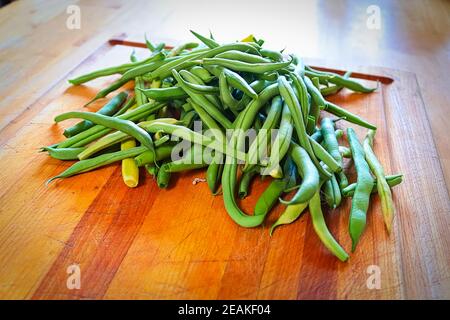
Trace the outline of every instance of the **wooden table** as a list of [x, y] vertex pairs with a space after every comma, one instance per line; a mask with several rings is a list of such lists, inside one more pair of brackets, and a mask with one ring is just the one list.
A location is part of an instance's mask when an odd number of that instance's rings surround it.
[[[0, 104], [0, 141], [2, 149], [0, 215], [0, 297], [8, 298], [228, 298], [442, 298], [450, 296], [449, 277], [448, 194], [443, 179], [449, 184], [448, 141], [444, 113], [448, 111], [449, 89], [445, 81], [448, 68], [448, 3], [433, 0], [432, 5], [409, 1], [398, 4], [379, 2], [383, 20], [381, 30], [364, 30], [367, 4], [358, 1], [344, 9], [343, 2], [336, 1], [326, 4], [309, 2], [292, 9], [286, 5], [270, 13], [261, 9], [259, 18], [247, 15], [245, 8], [233, 16], [237, 19], [246, 19], [244, 24], [223, 23], [232, 6], [202, 12], [191, 10], [196, 5], [176, 5], [170, 1], [153, 3], [117, 1], [78, 2], [83, 16], [81, 30], [66, 29], [66, 7], [73, 2], [58, 1], [35, 4], [21, 0], [0, 10], [1, 45], [0, 62], [2, 100]], [[116, 188], [120, 181], [119, 171], [109, 168], [101, 175], [91, 174], [89, 185], [82, 179], [67, 180], [50, 191], [41, 188], [42, 179], [62, 169], [58, 161], [50, 161], [35, 153], [36, 143], [52, 140], [61, 131], [50, 127], [50, 115], [61, 109], [72, 109], [82, 103], [83, 97], [59, 81], [71, 70], [111, 37], [122, 33], [135, 34], [140, 30], [169, 41], [188, 39], [187, 28], [204, 31], [212, 27], [218, 39], [233, 40], [235, 35], [245, 35], [251, 32], [264, 35], [268, 43], [278, 46], [293, 44], [287, 49], [309, 57], [311, 63], [342, 68], [359, 65], [379, 65], [416, 72], [421, 92], [408, 92], [420, 101], [422, 93], [438, 152], [429, 154], [434, 160], [438, 156], [443, 169], [430, 179], [419, 171], [415, 176], [427, 190], [426, 195], [436, 190], [436, 198], [426, 198], [421, 193], [410, 195], [412, 209], [431, 210], [431, 216], [404, 217], [389, 247], [396, 248], [391, 264], [400, 267], [399, 274], [390, 276], [392, 288], [376, 293], [360, 289], [351, 290], [349, 281], [336, 279], [333, 270], [344, 268], [333, 262], [331, 269], [323, 269], [317, 288], [305, 287], [300, 280], [314, 273], [314, 265], [284, 277], [284, 283], [271, 283], [277, 272], [285, 272], [303, 264], [295, 257], [285, 262], [290, 268], [283, 270], [284, 263], [273, 263], [274, 269], [252, 273], [253, 269], [271, 259], [275, 262], [287, 259], [278, 248], [300, 246], [303, 242], [285, 232], [284, 236], [270, 240], [265, 231], [246, 231], [236, 239], [239, 228], [222, 226], [230, 223], [224, 215], [202, 223], [201, 208], [195, 208], [195, 197], [203, 198], [201, 191], [188, 203], [175, 203], [169, 194], [157, 195], [154, 184], [147, 180], [139, 191]], [[78, 262], [85, 277], [82, 291], [59, 290], [65, 283], [67, 266]], [[213, 247], [190, 247], [200, 242], [201, 237], [212, 237], [218, 242], [216, 249], [226, 248], [231, 251], [215, 252]], [[317, 265], [330, 267], [328, 258], [317, 244], [309, 243], [317, 252], [310, 257], [322, 261]], [[350, 267], [362, 282], [365, 278], [366, 259], [358, 264], [358, 257]], [[310, 233], [309, 219], [303, 219], [292, 229], [298, 233]], [[136, 203], [129, 201], [146, 187], [150, 195]], [[158, 279], [170, 267], [172, 278], [159, 284]], [[210, 207], [223, 214], [221, 200], [213, 200]], [[416, 148], [427, 150], [434, 143], [428, 138]], [[170, 215], [188, 208], [181, 222]], [[122, 206], [132, 206], [125, 216], [120, 214]], [[416, 78], [407, 76], [410, 86], [415, 87]], [[283, 26], [267, 22], [282, 18]], [[192, 175], [179, 180], [187, 184]], [[192, 256], [185, 255], [193, 250], [201, 250]], [[184, 258], [194, 262], [187, 267]], [[321, 284], [325, 287], [333, 290], [320, 290]], [[152, 243], [165, 244], [156, 248]]]

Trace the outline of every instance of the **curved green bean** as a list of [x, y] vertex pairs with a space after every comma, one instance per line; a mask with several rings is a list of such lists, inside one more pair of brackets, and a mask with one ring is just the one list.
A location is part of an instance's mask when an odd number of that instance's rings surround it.
[[357, 175], [357, 183], [352, 202], [349, 221], [349, 230], [352, 241], [352, 251], [354, 251], [365, 228], [366, 222], [366, 215], [369, 205], [370, 195], [374, 185], [374, 180], [372, 177], [369, 167], [365, 159], [365, 153], [357, 137], [355, 131], [351, 128], [347, 128], [347, 135], [356, 169]]

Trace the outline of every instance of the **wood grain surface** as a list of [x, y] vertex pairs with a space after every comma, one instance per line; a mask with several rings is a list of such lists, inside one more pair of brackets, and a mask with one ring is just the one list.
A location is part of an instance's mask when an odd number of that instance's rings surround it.
[[[378, 197], [373, 197], [368, 216], [368, 226], [358, 248], [347, 263], [341, 263], [324, 248], [315, 234], [308, 213], [291, 225], [279, 228], [271, 238], [268, 233], [269, 228], [284, 208], [279, 205], [272, 211], [263, 227], [252, 229], [240, 228], [227, 216], [221, 196], [212, 197], [205, 183], [192, 184], [193, 178], [205, 176], [202, 170], [177, 175], [168, 190], [159, 190], [154, 181], [143, 173], [140, 185], [134, 190], [122, 184], [119, 165], [114, 165], [45, 186], [44, 181], [71, 165], [37, 152], [38, 147], [60, 141], [63, 129], [69, 122], [54, 126], [53, 116], [65, 111], [78, 109], [113, 77], [94, 81], [85, 86], [71, 87], [65, 81], [73, 75], [128, 59], [130, 47], [104, 45], [84, 60], [0, 131], [0, 297], [6, 299], [21, 298], [44, 299], [216, 299], [347, 299], [450, 298], [450, 239], [448, 235], [450, 207], [448, 193], [415, 74], [380, 68], [360, 68], [358, 72], [385, 76], [395, 80], [390, 84], [382, 84], [376, 92], [369, 95], [355, 94], [345, 90], [331, 99], [376, 124], [378, 128], [374, 149], [389, 173], [403, 172], [405, 182], [393, 190], [397, 211], [393, 233], [389, 238], [385, 232]], [[326, 220], [332, 232], [346, 249], [351, 250], [347, 229], [350, 200], [337, 210], [326, 212]], [[250, 197], [241, 202], [241, 206], [250, 213], [258, 196], [268, 184], [269, 180], [253, 183]], [[81, 271], [81, 289], [67, 289], [67, 267], [78, 264]], [[369, 290], [366, 284], [368, 278], [367, 267], [377, 265], [381, 272], [381, 290]], [[364, 130], [358, 129], [359, 136], [363, 138]], [[90, 109], [101, 106], [101, 100]]]

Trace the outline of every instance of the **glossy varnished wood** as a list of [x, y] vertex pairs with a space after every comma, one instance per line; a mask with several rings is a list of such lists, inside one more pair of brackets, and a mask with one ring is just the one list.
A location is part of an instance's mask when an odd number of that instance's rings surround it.
[[[268, 234], [269, 227], [284, 208], [278, 205], [261, 228], [243, 229], [234, 224], [224, 210], [221, 196], [212, 197], [205, 183], [192, 185], [193, 177], [204, 177], [204, 171], [198, 170], [176, 176], [169, 190], [159, 190], [154, 181], [143, 173], [140, 186], [130, 190], [122, 183], [119, 166], [115, 165], [45, 186], [44, 181], [70, 165], [36, 152], [38, 146], [53, 143], [60, 139], [63, 126], [51, 124], [53, 117], [63, 111], [77, 109], [111, 78], [97, 80], [84, 86], [70, 87], [62, 80], [4, 130], [1, 136], [3, 144], [1, 156], [2, 174], [0, 234], [1, 267], [0, 272], [2, 298], [67, 299], [91, 298], [183, 299], [282, 299], [441, 298], [449, 296], [449, 237], [445, 234], [448, 227], [449, 200], [416, 80], [414, 74], [379, 68], [360, 68], [359, 74], [379, 75], [395, 80], [390, 84], [380, 84], [379, 90], [369, 95], [354, 94], [344, 90], [332, 100], [378, 125], [375, 150], [389, 173], [401, 172], [405, 173], [405, 182], [394, 190], [397, 213], [393, 235], [388, 237], [383, 225], [378, 198], [374, 197], [369, 213], [367, 229], [358, 248], [347, 263], [341, 263], [326, 251], [315, 234], [308, 213], [292, 225], [279, 228], [271, 239]], [[130, 48], [105, 44], [78, 66], [67, 77], [98, 67], [127, 59]], [[347, 229], [350, 202], [346, 201], [338, 210], [325, 212], [330, 229], [348, 251], [351, 247]], [[66, 285], [68, 265], [79, 264], [81, 271], [81, 290], [69, 290]], [[367, 285], [367, 268], [373, 264], [381, 268], [382, 290], [368, 290]], [[240, 203], [247, 212], [251, 212], [257, 198], [269, 181], [253, 182], [251, 196]], [[358, 129], [359, 136], [363, 138], [364, 130]], [[338, 124], [345, 129], [346, 124], [342, 121]]]

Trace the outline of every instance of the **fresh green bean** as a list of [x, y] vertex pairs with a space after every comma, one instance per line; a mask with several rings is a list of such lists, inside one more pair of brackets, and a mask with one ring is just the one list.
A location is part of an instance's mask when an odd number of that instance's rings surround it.
[[212, 39], [205, 37], [192, 30], [190, 30], [191, 33], [203, 43], [208, 47], [211, 48], [215, 48], [220, 46], [217, 42]]
[[[205, 84], [200, 78], [186, 70], [180, 70], [179, 75], [188, 82], [195, 85], [205, 86]], [[209, 100], [215, 107], [221, 110], [223, 109], [222, 105], [221, 105], [220, 101], [216, 95], [219, 91], [218, 88], [216, 91], [211, 94], [200, 93], [200, 94], [204, 94], [205, 98]]]
[[259, 96], [257, 94], [251, 86], [237, 73], [232, 71], [225, 68], [223, 68], [223, 72], [226, 77], [228, 83], [233, 87], [237, 89], [242, 91], [245, 94], [253, 99], [255, 99]]
[[371, 191], [372, 191], [374, 183], [369, 167], [365, 159], [365, 152], [358, 139], [355, 132], [352, 128], [347, 128], [347, 135], [349, 142], [357, 174], [357, 184], [352, 201], [349, 223], [349, 230], [352, 241], [352, 251], [354, 251], [359, 240], [365, 228], [366, 222], [366, 214], [368, 209]]
[[363, 148], [365, 153], [365, 157], [368, 164], [371, 170], [374, 174], [377, 180], [376, 187], [380, 198], [382, 210], [386, 227], [389, 233], [391, 232], [393, 220], [395, 213], [395, 209], [391, 191], [389, 186], [385, 178], [385, 175], [383, 167], [377, 158], [375, 154], [372, 149], [375, 132], [374, 130], [369, 130], [363, 143]]
[[[336, 136], [334, 124], [333, 120], [329, 118], [323, 118], [321, 122], [321, 131], [324, 141], [324, 147], [342, 168], [343, 164], [343, 159], [341, 154], [339, 151], [339, 145]], [[339, 184], [341, 189], [345, 188], [348, 184], [348, 180], [344, 172], [340, 171], [338, 176], [339, 178]]]
[[311, 108], [309, 114], [312, 115], [317, 121], [319, 118], [320, 112], [320, 108], [324, 108], [326, 106], [326, 102], [322, 95], [321, 94], [319, 89], [315, 87], [311, 80], [307, 77], [304, 77], [304, 81], [308, 91], [312, 98], [314, 103], [311, 106]]
[[280, 179], [273, 179], [269, 185], [264, 191], [258, 199], [254, 209], [254, 214], [258, 216], [265, 216], [277, 202], [291, 180], [294, 179], [297, 171], [294, 163], [290, 157], [288, 156], [285, 161], [283, 167], [284, 176]]
[[86, 106], [92, 103], [97, 100], [105, 97], [110, 93], [120, 88], [130, 81], [125, 79], [119, 78], [119, 79], [113, 82], [112, 84], [105, 88], [101, 90], [95, 95], [93, 99], [92, 99], [84, 105]]
[[[136, 156], [148, 150], [145, 146], [141, 146], [106, 154], [100, 155], [96, 157], [76, 162], [70, 167], [60, 174], [48, 180], [47, 184], [51, 182], [56, 179], [66, 178], [75, 175], [86, 172], [91, 171], [95, 169], [124, 159]], [[152, 161], [156, 160], [160, 160], [167, 146], [163, 146], [158, 148], [156, 152], [156, 159], [152, 159]]]
[[[99, 110], [96, 112], [99, 114], [111, 116], [117, 112], [127, 97], [127, 92], [121, 92], [113, 98], [107, 103]], [[90, 121], [85, 120], [78, 123], [73, 126], [68, 128], [64, 131], [63, 135], [69, 138], [96, 125]]]
[[[268, 170], [273, 170], [284, 157], [289, 149], [292, 137], [293, 130], [292, 121], [292, 117], [289, 108], [284, 102], [280, 124], [277, 134], [271, 147], [271, 151], [267, 167]], [[245, 165], [243, 169], [246, 169]]]
[[316, 167], [310, 158], [306, 150], [299, 146], [292, 143], [290, 149], [290, 154], [293, 160], [297, 167], [299, 173], [302, 178], [302, 182], [299, 188], [296, 193], [291, 200], [286, 201], [282, 199], [279, 201], [287, 205], [308, 202], [318, 190], [319, 188], [320, 177]]
[[272, 61], [268, 59], [261, 57], [260, 55], [252, 54], [240, 51], [235, 50], [231, 50], [219, 54], [215, 56], [215, 58], [219, 58], [231, 60], [235, 60], [248, 63], [271, 63]]
[[61, 160], [76, 160], [78, 159], [78, 155], [86, 149], [82, 147], [80, 148], [55, 148], [48, 146], [42, 148], [42, 150], [47, 151], [49, 155], [53, 158]]
[[123, 114], [128, 111], [128, 110], [134, 106], [136, 101], [135, 96], [133, 96], [129, 98], [123, 105], [123, 106], [112, 116], [117, 117]]
[[303, 117], [303, 121], [307, 122], [309, 111], [310, 113], [310, 106], [308, 98], [308, 93], [307, 88], [302, 76], [301, 76], [297, 73], [292, 73], [291, 72], [290, 77], [292, 80], [294, 86], [297, 90], [299, 96], [298, 97]]
[[185, 81], [181, 77], [176, 70], [173, 70], [174, 77], [175, 77], [179, 84], [183, 89], [191, 98], [195, 102], [202, 106], [216, 121], [226, 129], [232, 128], [232, 123], [222, 114], [220, 110], [209, 101], [204, 96], [196, 94], [189, 89], [185, 84]]
[[147, 98], [152, 99], [158, 101], [164, 101], [178, 99], [183, 99], [187, 97], [188, 96], [184, 90], [182, 88], [173, 86], [175, 87], [161, 88], [157, 88], [141, 89], [141, 91]]
[[240, 199], [245, 199], [243, 198], [247, 197], [250, 184], [253, 178], [257, 173], [257, 170], [252, 170], [245, 172], [242, 174], [240, 182], [239, 187], [238, 195]]
[[[83, 160], [88, 158], [98, 152], [123, 141], [130, 139], [130, 135], [124, 132], [120, 131], [116, 131], [109, 134], [100, 139], [93, 144], [89, 145], [85, 150], [78, 154], [78, 160]], [[155, 121], [176, 124], [178, 120], [171, 118], [161, 118], [150, 121], [142, 122], [137, 125], [145, 129], [145, 126], [150, 124]], [[158, 146], [168, 141], [168, 137], [164, 137], [154, 142], [155, 146]]]
[[214, 79], [214, 76], [209, 73], [206, 69], [200, 66], [194, 66], [188, 70], [190, 71], [190, 72], [199, 78], [205, 83], [209, 83], [210, 81]]
[[[394, 175], [389, 175], [385, 176], [386, 181], [389, 187], [393, 187], [399, 184], [403, 181], [403, 175], [401, 174], [398, 174]], [[352, 197], [356, 188], [357, 183], [353, 183], [348, 186], [342, 190], [342, 195], [346, 197]], [[377, 187], [376, 185], [377, 181], [376, 179], [374, 185], [372, 189], [372, 194], [377, 193]]]
[[65, 120], [73, 118], [80, 118], [91, 121], [95, 123], [103, 126], [109, 128], [121, 131], [133, 137], [150, 150], [154, 154], [155, 150], [151, 136], [144, 130], [131, 121], [122, 119], [104, 116], [99, 114], [83, 112], [68, 112], [59, 115], [55, 118], [55, 122], [59, 122]]
[[184, 56], [179, 58], [178, 61], [174, 61], [166, 64], [151, 72], [150, 77], [151, 79], [158, 78], [163, 79], [166, 77], [171, 75], [174, 70], [178, 71], [184, 67], [191, 67], [184, 62], [193, 62], [191, 60], [207, 58], [213, 57], [218, 54], [227, 51], [232, 50], [236, 50], [253, 52], [257, 52], [259, 51], [247, 43], [233, 43], [219, 46], [204, 52], [195, 52], [189, 55]]
[[356, 115], [330, 102], [326, 102], [326, 104], [324, 108], [324, 110], [335, 115], [336, 116], [346, 120], [347, 121], [361, 126], [370, 129], [376, 130], [376, 126], [368, 122]]
[[182, 51], [196, 48], [197, 46], [198, 48], [198, 43], [192, 42], [188, 42], [183, 44], [182, 44], [171, 49], [167, 56], [170, 57], [174, 56], [178, 56]]
[[219, 84], [220, 96], [223, 105], [229, 108], [236, 114], [237, 114], [237, 107], [239, 103], [232, 95], [230, 91], [228, 83], [225, 72], [222, 71], [219, 76]]
[[265, 49], [260, 49], [259, 51], [262, 56], [263, 57], [268, 58], [275, 61], [281, 61], [283, 60], [283, 56], [281, 52]]
[[327, 248], [332, 253], [339, 259], [342, 261], [346, 261], [349, 257], [345, 251], [334, 238], [327, 227], [325, 221], [321, 207], [320, 200], [320, 196], [318, 190], [309, 202], [309, 209], [313, 226], [316, 233], [322, 242]]
[[279, 226], [289, 224], [293, 222], [298, 219], [298, 218], [305, 210], [308, 206], [309, 202], [306, 203], [302, 203], [290, 205], [286, 207], [286, 208], [280, 216], [271, 227], [270, 232], [270, 236], [272, 236], [275, 229]]
[[276, 127], [280, 119], [282, 109], [283, 101], [280, 96], [276, 96], [272, 101], [270, 109], [265, 121], [252, 144], [251, 144], [247, 153], [247, 159], [244, 166], [242, 170], [244, 172], [253, 171], [258, 162], [262, 159], [263, 153], [265, 151], [267, 152], [264, 147], [265, 145], [267, 148], [267, 143], [270, 136], [267, 134], [271, 134], [271, 130]]
[[260, 73], [259, 74], [277, 70], [281, 68], [287, 67], [292, 61], [292, 60], [285, 62], [263, 63], [248, 63], [235, 60], [226, 59], [218, 58], [203, 58], [203, 65], [219, 65], [230, 69], [236, 71], [256, 73]]
[[[304, 124], [300, 106], [298, 101], [291, 86], [284, 76], [280, 76], [278, 79], [278, 84], [281, 95], [286, 102], [291, 112], [295, 128], [300, 145], [306, 151], [318, 170], [319, 170], [320, 174], [326, 177], [330, 177], [332, 175], [330, 173], [323, 169], [316, 157], [310, 142], [313, 139], [310, 139], [306, 132], [305, 124]], [[322, 155], [326, 154], [321, 153]]]
[[67, 81], [73, 85], [79, 85], [81, 84], [97, 78], [111, 75], [116, 74], [120, 74], [125, 72], [138, 66], [150, 63], [153, 61], [163, 58], [159, 55], [155, 55], [141, 61], [123, 64], [118, 66], [110, 67], [94, 71], [84, 75], [69, 80]]

